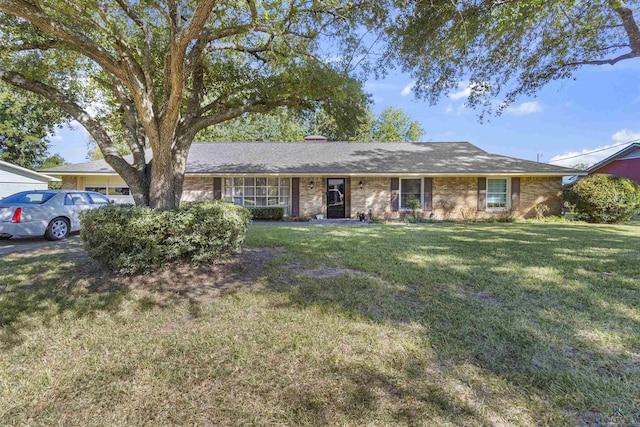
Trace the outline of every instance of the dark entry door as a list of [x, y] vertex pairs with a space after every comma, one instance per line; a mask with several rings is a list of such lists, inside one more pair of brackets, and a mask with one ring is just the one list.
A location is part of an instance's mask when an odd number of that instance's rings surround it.
[[329, 178], [327, 181], [327, 218], [345, 218], [345, 178]]

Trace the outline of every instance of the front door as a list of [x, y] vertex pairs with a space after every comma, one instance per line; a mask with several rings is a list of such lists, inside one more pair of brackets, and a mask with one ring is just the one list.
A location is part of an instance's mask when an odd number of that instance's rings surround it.
[[327, 218], [345, 218], [345, 178], [329, 178], [327, 181]]

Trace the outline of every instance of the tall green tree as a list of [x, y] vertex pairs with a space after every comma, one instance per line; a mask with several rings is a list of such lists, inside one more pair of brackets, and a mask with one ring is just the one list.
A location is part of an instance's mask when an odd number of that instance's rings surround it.
[[[105, 159], [128, 184], [137, 204], [160, 208], [176, 206], [181, 198], [187, 155], [196, 134], [202, 130], [248, 113], [264, 113], [283, 105], [303, 111], [321, 104], [337, 118], [339, 124], [345, 127], [365, 111], [357, 111], [358, 98], [363, 96], [361, 85], [324, 58], [319, 43], [342, 35], [350, 13], [350, 0], [308, 0], [239, 1], [231, 0], [116, 0], [112, 1], [82, 0], [0, 0], [0, 80], [43, 97], [79, 122], [96, 142]], [[130, 162], [117, 149], [117, 140], [124, 140], [132, 155]], [[146, 145], [152, 150], [152, 160], [145, 155]]]
[[47, 169], [56, 167], [68, 164], [68, 162], [60, 155], [56, 153], [47, 157], [38, 165], [38, 169]]
[[212, 142], [248, 142], [255, 141], [278, 142], [288, 142], [301, 141], [304, 137], [306, 133], [302, 123], [295, 115], [285, 108], [280, 108], [268, 114], [247, 114], [217, 126], [208, 128], [197, 135], [197, 141]]
[[[56, 153], [44, 159], [39, 166], [38, 169], [47, 169], [56, 167], [68, 164], [63, 157]], [[49, 182], [48, 187], [50, 189], [62, 189], [62, 182]]]
[[410, 118], [405, 112], [400, 109], [396, 109], [392, 107], [388, 107], [381, 112], [379, 116], [374, 119], [371, 128], [370, 133], [372, 141], [388, 142], [397, 141], [418, 141], [424, 134], [424, 130], [418, 122]]
[[[346, 129], [341, 128], [337, 123], [336, 119], [322, 109], [301, 116], [285, 108], [281, 108], [269, 114], [247, 114], [223, 124], [205, 130], [196, 136], [198, 141], [205, 142], [225, 141], [234, 142], [257, 141], [288, 142], [302, 141], [304, 136], [313, 134], [326, 136], [330, 141], [358, 141], [365, 142], [418, 141], [424, 134], [424, 130], [417, 121], [413, 120], [402, 110], [389, 107], [377, 116], [369, 110], [364, 120]], [[366, 104], [361, 107], [366, 109]]]
[[65, 122], [65, 116], [61, 111], [42, 99], [31, 93], [15, 89], [0, 81], [0, 159], [31, 169], [38, 167], [47, 155], [47, 150], [51, 135], [56, 127]]
[[550, 81], [572, 77], [578, 68], [589, 65], [606, 66], [640, 56], [640, 34], [637, 17], [640, 1], [635, 0], [422, 0], [381, 0], [372, 4], [368, 25], [382, 37], [387, 49], [377, 68], [382, 72], [391, 65], [397, 64], [416, 79], [415, 92], [420, 96], [434, 103], [444, 94], [459, 89], [461, 82], [468, 83], [469, 92], [468, 105], [492, 112], [491, 98], [503, 96], [504, 101], [495, 111], [500, 112], [520, 95], [533, 95]]

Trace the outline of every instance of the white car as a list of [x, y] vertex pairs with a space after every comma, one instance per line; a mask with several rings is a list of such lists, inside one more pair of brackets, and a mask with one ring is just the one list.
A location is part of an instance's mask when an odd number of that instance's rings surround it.
[[48, 240], [58, 240], [66, 238], [70, 232], [80, 230], [81, 226], [79, 217], [81, 212], [111, 203], [109, 199], [100, 193], [74, 190], [35, 190], [17, 193], [0, 200], [0, 237], [8, 237], [43, 236]]

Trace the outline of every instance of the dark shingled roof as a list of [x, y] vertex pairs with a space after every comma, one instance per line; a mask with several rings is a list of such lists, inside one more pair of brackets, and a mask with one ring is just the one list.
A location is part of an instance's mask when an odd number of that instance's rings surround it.
[[[491, 154], [467, 142], [427, 142], [411, 143], [407, 142], [385, 143], [353, 142], [299, 142], [293, 143], [244, 142], [240, 143], [203, 143], [193, 144], [188, 157], [186, 174], [234, 174], [238, 173], [323, 174], [425, 174], [429, 175], [450, 174], [536, 174], [575, 175], [581, 173], [577, 170], [552, 165]], [[90, 162], [61, 166], [45, 171], [58, 174], [73, 173], [115, 173], [104, 160]]]

